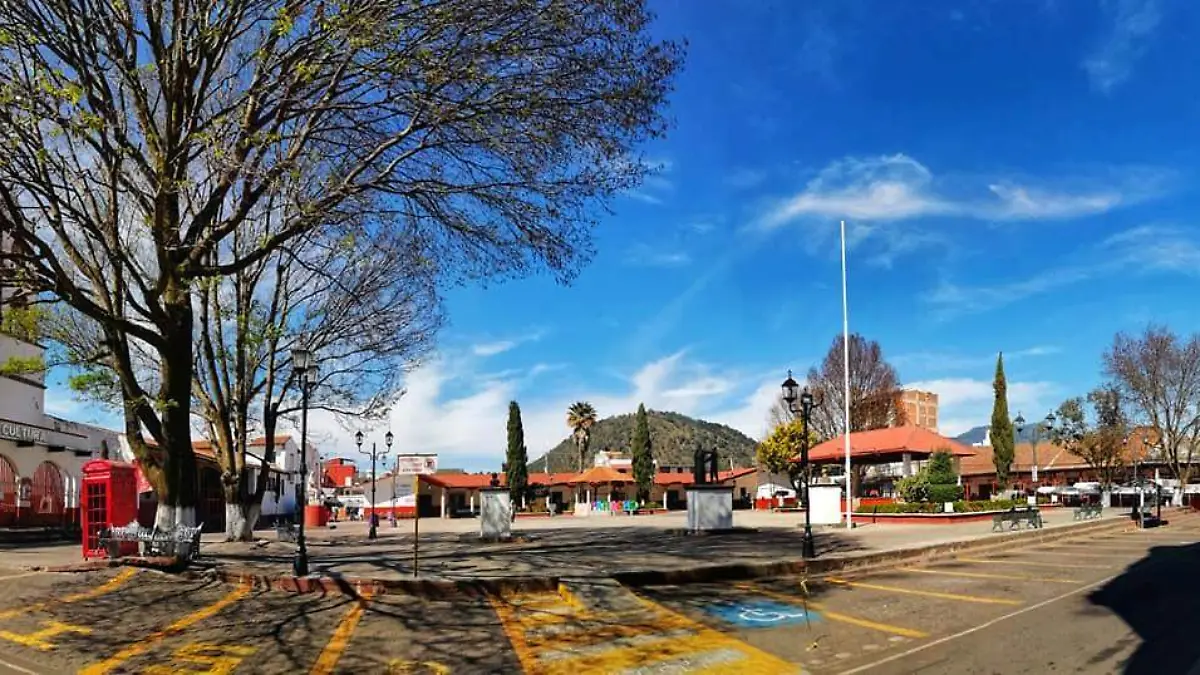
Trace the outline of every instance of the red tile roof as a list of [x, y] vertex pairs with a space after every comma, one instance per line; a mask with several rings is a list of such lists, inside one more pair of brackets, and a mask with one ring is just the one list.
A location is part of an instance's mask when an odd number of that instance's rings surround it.
[[632, 482], [634, 477], [630, 474], [621, 472], [606, 466], [595, 466], [571, 478], [568, 482], [572, 484], [587, 484], [596, 485], [601, 484], [624, 483]]
[[[654, 483], [659, 486], [680, 485], [690, 485], [694, 483], [694, 475], [690, 472], [685, 473], [656, 473], [654, 479]], [[757, 468], [743, 468], [730, 471], [718, 471], [718, 477], [721, 482], [732, 480], [757, 472]]]
[[[851, 459], [858, 458], [873, 458], [880, 462], [897, 461], [900, 454], [907, 453], [920, 457], [942, 449], [949, 450], [953, 456], [970, 457], [976, 453], [961, 443], [921, 427], [911, 425], [850, 433]], [[844, 435], [819, 444], [810, 449], [809, 456], [812, 462], [827, 462], [844, 458]]]

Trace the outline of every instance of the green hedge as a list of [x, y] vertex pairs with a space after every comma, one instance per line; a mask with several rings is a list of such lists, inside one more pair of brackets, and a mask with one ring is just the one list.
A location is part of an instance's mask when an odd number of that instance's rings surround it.
[[929, 484], [927, 487], [927, 500], [936, 504], [943, 504], [947, 502], [957, 502], [963, 499], [963, 488], [955, 484]]
[[[922, 502], [916, 503], [904, 502], [902, 503], [884, 504], [860, 508], [856, 513], [865, 514], [899, 514], [944, 513], [943, 503]], [[1018, 506], [1024, 506], [1023, 502], [1019, 504], [1012, 500], [984, 500], [982, 501], [954, 501], [954, 509], [955, 513], [962, 513], [1005, 510]]]

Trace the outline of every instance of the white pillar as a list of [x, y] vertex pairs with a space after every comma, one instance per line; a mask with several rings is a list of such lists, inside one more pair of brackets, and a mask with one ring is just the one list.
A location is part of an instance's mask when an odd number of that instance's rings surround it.
[[443, 519], [447, 518], [447, 498], [446, 491], [444, 488], [441, 492], [440, 505], [440, 512]]
[[470, 509], [473, 513], [474, 512], [475, 508], [475, 497], [473, 493], [469, 494], [469, 503]]

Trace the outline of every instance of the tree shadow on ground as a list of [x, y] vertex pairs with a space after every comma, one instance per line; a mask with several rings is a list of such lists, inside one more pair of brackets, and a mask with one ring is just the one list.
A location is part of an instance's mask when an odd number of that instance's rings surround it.
[[1088, 599], [1094, 606], [1106, 608], [1120, 617], [1143, 641], [1125, 665], [1124, 672], [1130, 675], [1146, 675], [1162, 673], [1188, 673], [1200, 662], [1200, 640], [1195, 639], [1200, 632], [1200, 585], [1196, 584], [1196, 572], [1200, 567], [1200, 543], [1181, 546], [1161, 546], [1151, 549], [1149, 555], [1130, 566], [1123, 573], [1089, 595]]
[[[456, 534], [433, 534], [420, 539], [420, 572], [437, 577], [500, 577], [530, 575], [570, 576], [609, 575], [614, 573], [652, 569], [684, 569], [706, 565], [771, 563], [787, 559], [801, 559], [802, 531], [779, 529], [695, 535], [653, 527], [632, 527], [617, 529], [590, 530], [574, 529], [522, 531], [522, 539], [507, 543], [489, 543]], [[309, 550], [313, 568], [328, 574], [355, 576], [380, 574], [409, 576], [412, 572], [411, 537], [390, 537], [372, 544], [314, 546]], [[273, 545], [256, 548], [206, 547], [202, 551], [204, 561], [227, 564], [266, 564], [275, 567], [290, 565], [294, 548]], [[815, 533], [818, 556], [833, 556], [865, 550], [861, 542], [834, 529]]]

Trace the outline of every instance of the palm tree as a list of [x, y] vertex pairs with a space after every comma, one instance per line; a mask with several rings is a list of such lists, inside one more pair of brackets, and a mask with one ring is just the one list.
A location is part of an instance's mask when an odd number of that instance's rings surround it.
[[590, 403], [579, 401], [569, 407], [567, 413], [567, 425], [572, 428], [572, 435], [578, 450], [578, 471], [582, 472], [584, 468], [584, 462], [590, 439], [590, 429], [596, 423], [597, 415], [596, 410]]

